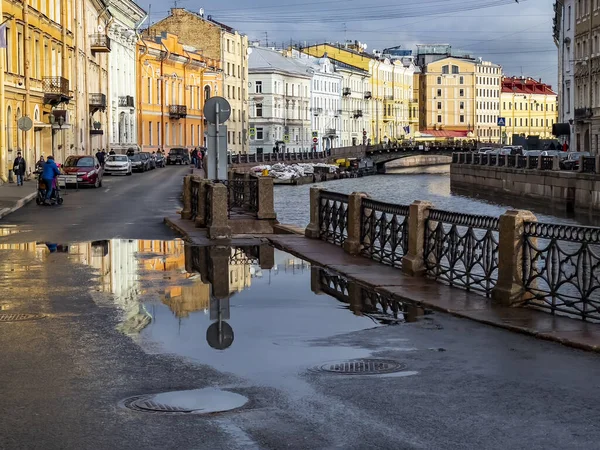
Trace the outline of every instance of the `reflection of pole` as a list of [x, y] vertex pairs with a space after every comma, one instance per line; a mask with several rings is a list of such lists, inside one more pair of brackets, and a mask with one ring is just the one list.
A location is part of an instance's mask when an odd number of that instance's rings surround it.
[[219, 177], [219, 139], [220, 109], [218, 101], [215, 105], [216, 115], [216, 121], [215, 125], [216, 135], [216, 142], [215, 147], [216, 157], [215, 161], [216, 165], [216, 179], [220, 178]]

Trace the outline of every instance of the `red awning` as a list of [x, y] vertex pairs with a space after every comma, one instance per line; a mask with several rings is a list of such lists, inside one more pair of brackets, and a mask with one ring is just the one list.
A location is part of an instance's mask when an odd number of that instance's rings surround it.
[[423, 135], [429, 135], [434, 137], [447, 138], [466, 138], [468, 134], [468, 131], [438, 130], [422, 130], [421, 133]]

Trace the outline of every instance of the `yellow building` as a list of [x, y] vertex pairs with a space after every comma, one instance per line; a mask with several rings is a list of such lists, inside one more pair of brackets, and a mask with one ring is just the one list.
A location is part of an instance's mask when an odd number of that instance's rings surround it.
[[550, 86], [532, 78], [516, 77], [507, 77], [502, 79], [501, 108], [501, 116], [506, 119], [505, 142], [510, 145], [513, 141], [513, 135], [524, 137], [531, 136], [538, 136], [542, 139], [552, 139], [552, 125], [558, 121], [557, 95]]
[[[18, 150], [22, 151], [30, 169], [41, 154], [57, 153], [57, 159], [62, 156], [67, 145], [65, 134], [56, 125], [52, 128], [51, 117], [56, 119], [74, 111], [73, 104], [69, 105], [74, 89], [73, 81], [74, 43], [73, 14], [74, 8], [72, 0], [31, 0], [26, 2], [2, 1], [2, 20], [6, 22], [6, 49], [0, 59], [1, 68], [0, 91], [0, 129], [6, 132], [0, 142], [0, 178], [5, 181]], [[17, 123], [23, 116], [31, 119], [32, 127], [27, 131], [19, 129]], [[55, 115], [53, 107], [62, 112]], [[56, 148], [52, 149], [53, 140]]]
[[200, 50], [181, 44], [176, 36], [167, 32], [153, 38], [145, 37], [138, 43], [137, 95], [138, 103], [138, 141], [145, 150], [167, 149], [179, 146], [188, 147], [205, 146], [203, 112], [204, 102], [216, 92], [223, 92], [223, 76], [220, 60], [203, 57]]
[[410, 104], [414, 97], [413, 90], [414, 65], [410, 64], [405, 65], [401, 60], [393, 60], [379, 55], [372, 55], [365, 52], [363, 46], [359, 44], [334, 45], [326, 43], [302, 48], [302, 52], [321, 58], [326, 54], [333, 59], [369, 72], [370, 91], [365, 91], [364, 96], [370, 101], [368, 105], [371, 117], [371, 128], [368, 132], [368, 139], [373, 143], [385, 142], [387, 140], [395, 140], [407, 137], [406, 129], [410, 124]]

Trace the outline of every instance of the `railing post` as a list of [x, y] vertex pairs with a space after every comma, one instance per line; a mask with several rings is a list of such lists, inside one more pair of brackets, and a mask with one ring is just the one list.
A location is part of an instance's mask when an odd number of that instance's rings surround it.
[[181, 212], [181, 218], [187, 220], [191, 219], [192, 215], [191, 200], [192, 202], [192, 177], [193, 176], [189, 175], [184, 177], [183, 186], [183, 209]]
[[362, 199], [368, 196], [363, 193], [354, 192], [348, 196], [348, 214], [347, 225], [348, 235], [343, 245], [345, 252], [351, 255], [356, 255], [360, 254], [362, 248], [361, 235], [361, 219]]
[[543, 156], [541, 155], [539, 155], [537, 161], [537, 170], [542, 170], [543, 168]]
[[560, 160], [559, 156], [553, 156], [552, 165], [552, 171], [560, 171]]
[[211, 221], [208, 225], [208, 235], [209, 239], [227, 239], [231, 237], [231, 229], [228, 223], [228, 200], [227, 202], [228, 190], [226, 185], [219, 183], [209, 185], [209, 195], [211, 195], [210, 208]]
[[402, 260], [402, 271], [407, 274], [413, 276], [422, 276], [425, 272], [424, 250], [425, 240], [425, 231], [429, 210], [433, 207], [432, 203], [424, 201], [415, 201], [409, 206], [408, 229], [408, 251]]
[[257, 187], [258, 191], [257, 195], [258, 207], [257, 219], [261, 220], [276, 220], [276, 214], [274, 208], [274, 181], [272, 177], [259, 177]]
[[309, 225], [305, 228], [305, 236], [309, 238], [316, 239], [320, 239], [320, 225], [319, 221], [320, 197], [322, 188], [314, 187], [310, 187], [310, 221]]
[[246, 205], [248, 201], [251, 197], [251, 186], [250, 181], [257, 178], [253, 177], [252, 177], [250, 173], [247, 172], [243, 174], [243, 181], [244, 179], [243, 188], [243, 196], [244, 200], [243, 204]]
[[594, 173], [596, 173], [596, 174], [600, 173], [600, 155], [596, 155], [595, 158], [595, 164]]
[[538, 220], [535, 215], [529, 211], [523, 210], [509, 210], [499, 218], [498, 273], [498, 280], [496, 285], [492, 291], [492, 299], [497, 303], [506, 306], [511, 306], [522, 302], [524, 293], [523, 280], [523, 244], [524, 222], [534, 222]]
[[197, 215], [195, 223], [197, 228], [198, 227], [202, 228], [207, 226], [206, 219], [206, 198], [209, 181], [205, 180], [201, 180], [198, 191], [198, 196]]

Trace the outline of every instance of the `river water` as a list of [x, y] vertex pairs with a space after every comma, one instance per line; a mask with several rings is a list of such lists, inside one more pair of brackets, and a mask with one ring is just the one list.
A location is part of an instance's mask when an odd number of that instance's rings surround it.
[[[593, 226], [600, 223], [599, 218], [587, 214], [567, 215], [563, 208], [536, 203], [526, 199], [498, 195], [493, 193], [480, 192], [464, 192], [451, 189], [450, 182], [449, 166], [434, 166], [425, 168], [394, 169], [393, 173], [362, 178], [339, 180], [316, 184], [300, 186], [279, 185], [275, 187], [275, 210], [281, 223], [305, 226], [309, 223], [309, 192], [311, 187], [318, 186], [330, 191], [345, 193], [364, 192], [375, 199], [395, 204], [409, 204], [415, 200], [431, 201], [435, 208], [471, 214], [498, 216], [510, 209], [527, 209], [535, 213], [540, 222], [544, 222]], [[414, 174], [410, 172], [428, 172]]]

